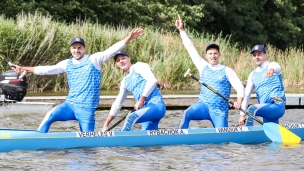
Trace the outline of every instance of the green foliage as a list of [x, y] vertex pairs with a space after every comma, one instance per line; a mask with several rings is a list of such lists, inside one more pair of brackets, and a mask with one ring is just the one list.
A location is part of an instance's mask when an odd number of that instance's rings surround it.
[[[34, 66], [41, 65], [53, 65], [71, 56], [68, 50], [68, 46], [70, 39], [76, 36], [80, 36], [85, 39], [87, 48], [87, 53], [93, 53], [104, 50], [127, 36], [132, 28], [118, 27], [114, 27], [107, 25], [92, 24], [91, 22], [79, 22], [67, 25], [58, 22], [52, 21], [50, 17], [41, 15], [37, 13], [34, 15], [19, 15], [16, 20], [0, 18], [1, 25], [0, 32], [5, 34], [0, 34], [0, 51], [4, 53], [11, 61], [18, 64]], [[162, 89], [187, 89], [192, 87], [198, 88], [198, 85], [191, 80], [183, 78], [184, 73], [189, 67], [195, 72], [194, 66], [185, 49], [184, 48], [179, 36], [157, 29], [147, 28], [142, 36], [138, 39], [132, 41], [125, 49], [131, 57], [133, 63], [139, 61], [148, 63], [152, 68], [160, 84]], [[64, 74], [60, 75], [48, 76], [38, 76], [34, 75], [29, 77], [29, 89], [36, 91], [50, 90], [57, 91], [64, 91], [68, 89], [66, 78]], [[102, 89], [117, 89], [120, 81], [124, 74], [113, 65], [113, 59], [102, 65], [103, 76], [102, 83]], [[206, 35], [202, 43], [197, 38], [194, 42], [202, 46], [206, 46], [206, 44], [212, 41], [221, 42], [228, 45], [226, 41], [213, 36]], [[9, 69], [8, 66], [1, 71]]]
[[37, 11], [44, 15], [50, 15], [54, 20], [69, 23], [76, 23], [80, 21], [88, 21], [116, 26], [136, 26], [156, 28], [160, 28], [164, 31], [175, 31], [173, 22], [177, 19], [177, 14], [181, 15], [187, 28], [195, 31], [200, 34], [205, 33], [216, 35], [230, 36], [230, 40], [241, 48], [258, 44], [269, 44], [283, 50], [293, 47], [300, 48], [303, 46], [304, 40], [299, 37], [303, 35], [304, 21], [304, 0], [253, 0], [249, 1], [231, 0], [216, 1], [212, 0], [149, 0], [98, 0], [92, 1], [68, 0], [3, 0], [0, 7], [0, 14], [4, 14], [6, 17], [16, 19], [16, 15], [22, 12], [28, 13]]
[[280, 0], [272, 1], [268, 0], [263, 8], [268, 13], [264, 12], [262, 16], [263, 17], [260, 17], [263, 22], [264, 20], [264, 26], [267, 31], [268, 38], [268, 42], [262, 42], [265, 43], [274, 44], [277, 48], [281, 49], [285, 49], [289, 47], [295, 47], [299, 45], [298, 36], [301, 36], [301, 30], [300, 28], [295, 21], [298, 17], [294, 15], [293, 15], [296, 11], [297, 9], [292, 2], [293, 1], [287, 0]]
[[[219, 1], [209, 0], [153, 0], [149, 1], [143, 0], [101, 0], [91, 1], [69, 0], [2, 0], [0, 7], [0, 25], [0, 52], [7, 56], [10, 60], [23, 65], [46, 65], [53, 64], [69, 57], [70, 55], [67, 45], [72, 37], [81, 36], [86, 40], [88, 53], [93, 53], [106, 49], [116, 42], [124, 38], [133, 27], [142, 26], [145, 30], [145, 35], [129, 44], [126, 49], [132, 57], [133, 62], [140, 61], [150, 63], [163, 89], [179, 89], [198, 88], [197, 83], [181, 77], [185, 71], [189, 68], [196, 72], [195, 68], [181, 42], [174, 23], [177, 18], [177, 13], [181, 15], [188, 33], [192, 38], [199, 53], [203, 55], [205, 46], [211, 42], [220, 43], [222, 51], [221, 63], [227, 65], [236, 70], [242, 80], [246, 80], [247, 76], [254, 67], [249, 59], [248, 50], [255, 44], [265, 44], [270, 53], [271, 60], [279, 61], [285, 74], [289, 75], [285, 80], [285, 85], [296, 85], [303, 80], [303, 73], [302, 69], [304, 39], [301, 38], [304, 32], [304, 0], [258, 0], [250, 1], [228, 0]], [[67, 89], [66, 76], [30, 77], [30, 84], [33, 89], [43, 88], [58, 91]], [[104, 89], [116, 89], [123, 74], [115, 69], [112, 62], [108, 62], [102, 67], [104, 72], [102, 85]], [[1, 60], [0, 71], [10, 69]], [[108, 70], [115, 71], [109, 74]]]

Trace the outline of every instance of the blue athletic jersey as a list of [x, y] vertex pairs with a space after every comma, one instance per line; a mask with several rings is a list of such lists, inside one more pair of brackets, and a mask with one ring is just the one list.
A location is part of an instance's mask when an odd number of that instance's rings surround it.
[[86, 60], [81, 63], [77, 64], [73, 64], [72, 59], [73, 58], [69, 59], [66, 70], [67, 75], [68, 79], [68, 83], [70, 90], [68, 96], [66, 100], [67, 101], [72, 104], [79, 107], [90, 108], [96, 108], [98, 107], [100, 92], [101, 71], [97, 70], [92, 63], [89, 56]]
[[[230, 97], [231, 85], [226, 75], [225, 69], [226, 67], [221, 68], [223, 69], [217, 70], [211, 70], [207, 64], [204, 68], [200, 77], [200, 81], [204, 82], [205, 83], [212, 88], [224, 96], [229, 99]], [[229, 105], [228, 102], [207, 88], [203, 85], [201, 85], [201, 90], [199, 98], [199, 102], [201, 102], [206, 103], [209, 109], [211, 115], [224, 116], [228, 116], [229, 109]]]
[[[143, 92], [146, 84], [146, 80], [139, 74], [132, 70], [130, 74], [124, 78], [124, 81], [125, 85], [124, 85], [129, 92], [131, 92], [134, 97], [136, 101], [138, 101], [142, 95]], [[155, 87], [151, 93], [146, 99], [144, 103], [144, 107], [145, 106], [151, 103], [153, 104], [157, 104], [160, 103], [164, 104], [164, 102], [161, 94], [156, 85]]]
[[[276, 97], [283, 99], [281, 103], [284, 105], [286, 102], [286, 100], [284, 90], [284, 86], [282, 80], [282, 76], [281, 74], [277, 75], [273, 75], [272, 77], [266, 77], [265, 74], [268, 70], [268, 66], [267, 66], [260, 72], [258, 72], [254, 71], [252, 77], [253, 83], [255, 87], [258, 101], [260, 104], [265, 103], [271, 103], [274, 101], [273, 98]], [[279, 103], [281, 102], [276, 102]]]

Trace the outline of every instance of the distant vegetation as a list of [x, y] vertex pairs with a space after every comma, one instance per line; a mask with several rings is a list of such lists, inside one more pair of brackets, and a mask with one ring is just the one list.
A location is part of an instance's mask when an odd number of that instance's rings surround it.
[[76, 0], [1, 0], [0, 13], [8, 18], [16, 19], [17, 14], [22, 12], [26, 13], [35, 13], [37, 10], [40, 14], [51, 16], [56, 21], [64, 23], [74, 23], [80, 20], [90, 21], [93, 23], [98, 23], [103, 25], [108, 24], [116, 27], [122, 25], [128, 27], [138, 25], [145, 27], [160, 28], [165, 31], [175, 31], [173, 23], [179, 13], [186, 23], [186, 27], [200, 34], [206, 33], [214, 35], [218, 35], [229, 36], [232, 43], [237, 43], [237, 47], [245, 48], [254, 44], [268, 44], [282, 50], [293, 47], [298, 48], [303, 48], [304, 39], [300, 37], [304, 35], [304, 0], [202, 0], [96, 0], [92, 1]]
[[[81, 36], [85, 39], [87, 47], [87, 53], [93, 53], [104, 50], [126, 37], [133, 27], [129, 27], [122, 26], [116, 27], [106, 24], [100, 24], [89, 21], [79, 21], [69, 24], [61, 22], [53, 21], [52, 17], [43, 15], [38, 13], [34, 14], [20, 14], [14, 19], [9, 19], [4, 16], [0, 16], [0, 52], [12, 61], [18, 64], [34, 66], [37, 65], [50, 65], [55, 64], [60, 61], [71, 57], [68, 47], [68, 43], [72, 37]], [[199, 89], [198, 83], [190, 78], [184, 78], [183, 74], [190, 67], [194, 75], [198, 76], [198, 73], [183, 45], [177, 30], [172, 31], [167, 31], [150, 27], [144, 27], [145, 31], [143, 36], [131, 42], [127, 45], [126, 50], [131, 57], [133, 62], [140, 61], [149, 63], [163, 90]], [[242, 81], [246, 80], [249, 74], [255, 67], [249, 52], [252, 46], [238, 48], [236, 43], [232, 43], [229, 36], [214, 36], [206, 33], [202, 34], [192, 31], [187, 31], [200, 54], [204, 57], [205, 50], [205, 46], [212, 42], [220, 44], [221, 48], [221, 64], [229, 66], [237, 72]], [[271, 45], [267, 45], [267, 50], [270, 61], [277, 61], [282, 67], [285, 87], [291, 87], [304, 86], [304, 57], [303, 50], [298, 48], [288, 48], [285, 50], [279, 50]], [[67, 81], [64, 74], [50, 76], [39, 76], [33, 75], [29, 76], [29, 90], [42, 91], [48, 90], [57, 91], [66, 91], [68, 88]], [[114, 66], [113, 59], [102, 65], [103, 74], [102, 85], [102, 89], [107, 90], [117, 89], [123, 74]], [[10, 68], [1, 60], [0, 70], [2, 73]], [[174, 20], [169, 24], [174, 25]]]

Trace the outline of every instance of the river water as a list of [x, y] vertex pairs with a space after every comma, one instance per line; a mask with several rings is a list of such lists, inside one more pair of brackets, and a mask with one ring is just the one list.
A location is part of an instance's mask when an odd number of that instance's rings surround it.
[[[167, 146], [143, 147], [103, 147], [80, 149], [54, 150], [20, 151], [4, 152], [0, 152], [0, 170], [80, 170], [84, 171], [111, 170], [159, 170], [163, 171], [168, 170], [198, 170], [231, 171], [239, 170], [258, 171], [304, 170], [304, 145], [303, 141], [300, 145], [283, 147], [273, 143], [243, 145], [232, 143], [228, 143], [217, 145], [210, 144], [204, 145], [189, 145]], [[28, 114], [26, 115], [15, 114], [8, 116], [0, 116], [1, 127], [8, 128], [16, 128], [37, 129], [45, 114], [37, 115]], [[183, 110], [168, 110], [166, 116], [161, 120], [159, 128], [177, 128], [179, 120], [182, 114]], [[304, 123], [303, 115], [304, 109], [288, 109], [281, 120], [281, 123]], [[65, 122], [57, 122], [51, 125], [50, 132], [61, 131], [78, 131], [78, 124], [74, 121], [69, 121]], [[108, 114], [108, 110], [96, 111], [96, 131], [100, 131], [103, 123]], [[209, 121], [192, 121], [189, 126], [193, 128], [204, 127], [212, 127]], [[239, 112], [230, 109], [229, 125], [236, 125]], [[120, 116], [114, 119], [114, 123], [127, 113], [127, 110], [122, 110]], [[140, 125], [135, 125], [134, 130], [140, 129]], [[114, 129], [118, 130], [122, 123]]]

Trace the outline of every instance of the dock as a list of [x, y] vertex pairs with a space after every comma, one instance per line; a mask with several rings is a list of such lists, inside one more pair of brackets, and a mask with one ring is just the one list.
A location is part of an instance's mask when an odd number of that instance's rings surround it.
[[[163, 95], [164, 100], [167, 107], [167, 109], [184, 109], [198, 102], [198, 99], [199, 95]], [[54, 105], [55, 106], [65, 101], [66, 97], [67, 96], [28, 96], [24, 98], [25, 103], [26, 102], [36, 102], [53, 103]], [[286, 94], [286, 107], [289, 108], [304, 108], [304, 94]], [[116, 96], [100, 96], [100, 100], [99, 103], [98, 108], [103, 109], [110, 109], [112, 104], [115, 100]], [[122, 108], [133, 108], [135, 101], [132, 95], [131, 96], [127, 96]], [[253, 93], [250, 100], [250, 104], [257, 104], [258, 102], [256, 97]], [[237, 100], [236, 99], [236, 95], [231, 95], [230, 99], [233, 101]]]

